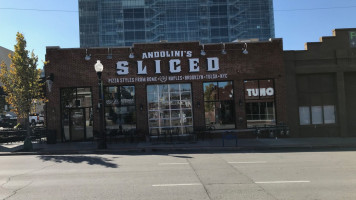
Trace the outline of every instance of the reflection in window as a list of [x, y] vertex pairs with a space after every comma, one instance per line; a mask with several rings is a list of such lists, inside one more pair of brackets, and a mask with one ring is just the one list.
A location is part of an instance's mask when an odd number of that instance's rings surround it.
[[232, 81], [227, 81], [225, 82], [206, 82], [203, 84], [204, 90], [204, 101], [205, 117], [205, 121], [206, 125], [215, 129], [228, 129], [235, 128], [234, 112], [233, 89], [232, 85]]
[[105, 119], [106, 129], [108, 129], [108, 133], [113, 135], [120, 134], [133, 131], [136, 129], [136, 118], [135, 95], [135, 86], [113, 86], [104, 88], [105, 102]]
[[160, 85], [151, 85], [147, 86], [148, 112], [148, 120], [150, 135], [155, 135], [164, 134], [168, 132], [174, 132], [177, 134], [182, 134], [191, 133], [193, 124], [192, 115], [192, 105], [191, 84], [162, 84]]

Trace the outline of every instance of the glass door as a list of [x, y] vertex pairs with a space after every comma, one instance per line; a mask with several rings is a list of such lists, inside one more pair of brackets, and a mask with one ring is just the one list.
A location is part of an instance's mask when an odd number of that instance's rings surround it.
[[85, 117], [85, 109], [83, 108], [77, 108], [75, 109], [71, 109], [70, 116], [70, 139], [72, 141], [80, 140], [84, 140], [85, 138], [85, 126], [86, 122]]

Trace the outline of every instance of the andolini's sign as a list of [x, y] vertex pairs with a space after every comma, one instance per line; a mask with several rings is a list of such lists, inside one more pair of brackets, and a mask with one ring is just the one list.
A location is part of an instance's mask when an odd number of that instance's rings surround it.
[[[161, 74], [161, 62], [160, 58], [166, 58], [170, 57], [173, 58], [169, 60], [168, 65], [169, 71], [172, 74], [180, 73], [182, 71], [181, 58], [185, 57], [188, 58], [188, 63], [189, 72], [199, 72], [201, 68], [200, 63], [200, 58], [192, 58], [192, 51], [187, 51], [176, 50], [172, 51], [162, 51], [146, 52], [142, 53], [141, 60], [137, 60], [137, 75], [147, 75], [147, 68], [151, 66], [145, 66], [144, 59], [154, 59], [154, 70], [155, 74]], [[219, 62], [219, 57], [207, 57], [206, 60], [206, 71], [211, 72], [216, 72], [220, 69]], [[117, 75], [126, 75], [130, 74], [130, 70], [131, 68], [128, 61], [118, 61], [116, 65], [116, 71]]]

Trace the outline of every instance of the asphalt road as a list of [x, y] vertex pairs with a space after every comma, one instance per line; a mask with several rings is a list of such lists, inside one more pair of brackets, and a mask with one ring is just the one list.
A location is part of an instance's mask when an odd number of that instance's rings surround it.
[[121, 155], [60, 155], [18, 156], [0, 156], [0, 199], [52, 199], [121, 199], [128, 200], [135, 199], [164, 200], [172, 199], [197, 200], [221, 199], [264, 200], [282, 199], [291, 200], [297, 199], [304, 200], [339, 200], [356, 199], [356, 152], [352, 151], [325, 152], [273, 152], [253, 153], [249, 152], [231, 153], [180, 154], [172, 153], [161, 154]]

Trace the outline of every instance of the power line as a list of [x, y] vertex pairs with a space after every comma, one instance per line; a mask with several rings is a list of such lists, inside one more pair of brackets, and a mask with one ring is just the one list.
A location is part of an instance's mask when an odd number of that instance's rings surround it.
[[0, 10], [10, 10], [25, 11], [33, 11], [48, 12], [65, 12], [74, 13], [78, 13], [78, 11], [62, 10], [53, 10], [41, 9], [23, 8], [0, 8]]
[[[339, 9], [343, 9], [356, 8], [356, 6], [347, 6], [343, 7], [337, 6], [339, 7], [330, 7], [312, 8], [308, 8], [292, 9], [274, 10], [276, 12], [286, 12], [301, 11], [305, 11], [322, 10]], [[74, 13], [78, 13], [79, 11], [72, 10], [68, 10], [44, 9], [26, 8], [0, 8], [0, 10], [10, 10], [25, 11], [29, 11], [48, 12], [61, 12]], [[178, 6], [172, 6], [172, 8], [177, 8], [177, 9], [181, 8]], [[116, 9], [111, 9], [111, 11], [114, 11], [118, 9]], [[131, 13], [140, 13], [137, 11], [133, 12]], [[169, 8], [169, 6], [165, 6], [165, 8]], [[185, 7], [181, 7], [182, 8], [187, 8]], [[252, 11], [248, 11], [246, 12], [250, 12]], [[129, 11], [128, 13], [130, 13]]]
[[274, 10], [274, 11], [281, 12], [298, 11], [305, 11], [320, 10], [338, 9], [356, 8], [356, 6], [346, 6], [348, 7], [344, 6], [346, 7], [331, 7], [315, 8], [309, 8], [293, 9], [278, 10]]

